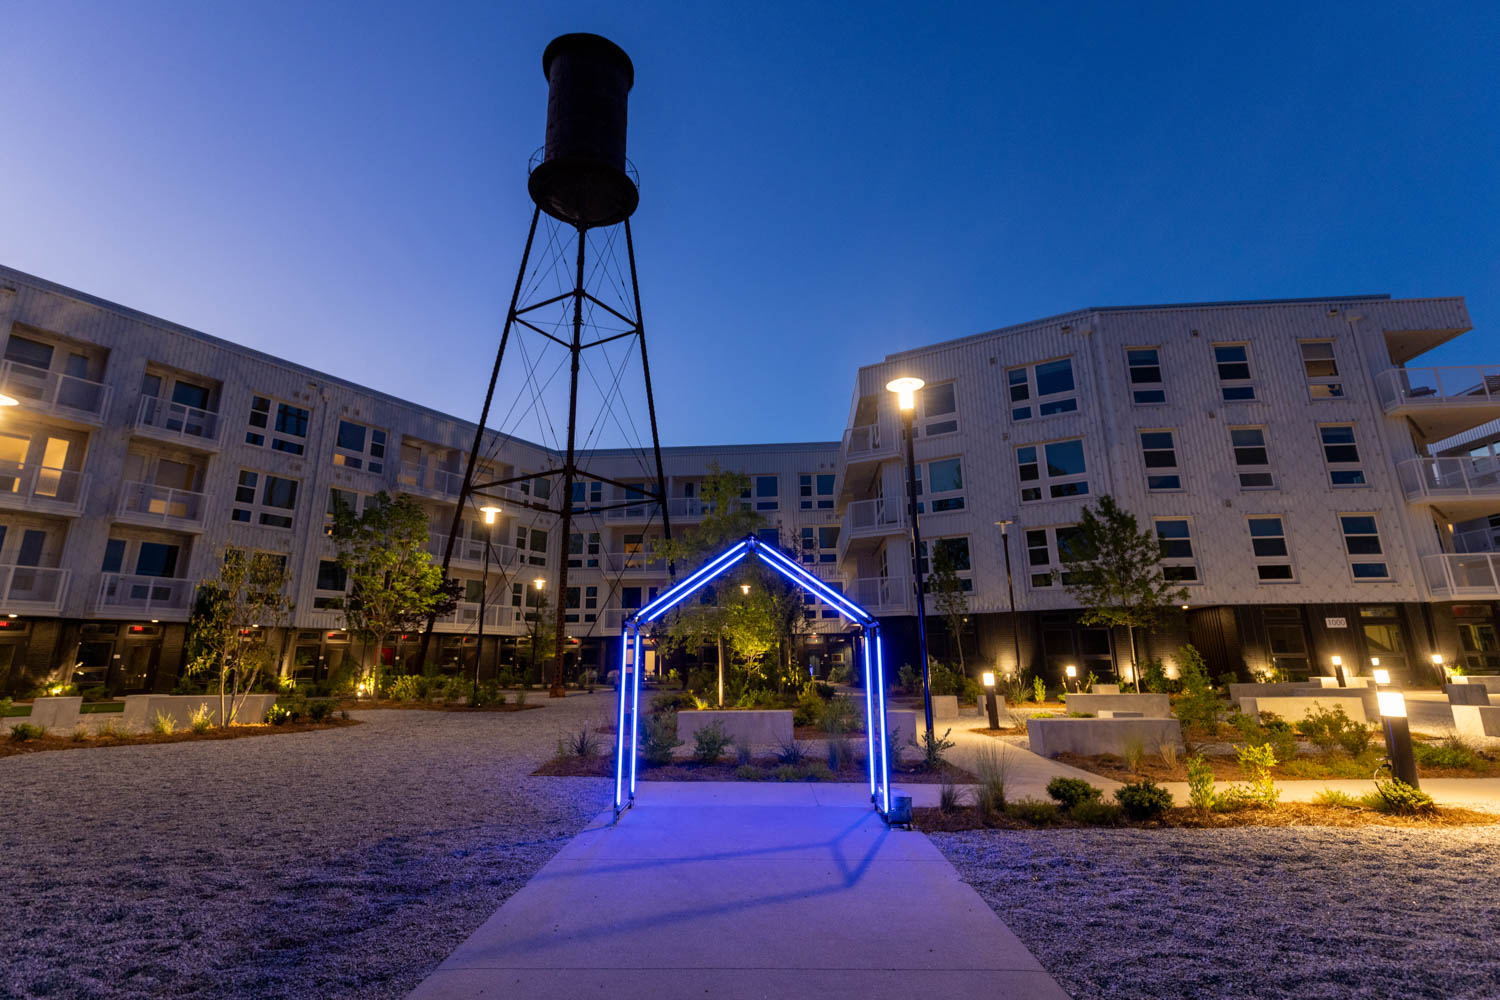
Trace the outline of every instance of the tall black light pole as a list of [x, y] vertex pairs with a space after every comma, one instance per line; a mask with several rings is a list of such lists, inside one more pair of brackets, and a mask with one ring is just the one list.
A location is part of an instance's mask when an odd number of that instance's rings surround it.
[[1010, 519], [1004, 519], [994, 522], [1001, 529], [1006, 573], [1008, 601], [1011, 618], [1015, 657], [1015, 677], [1019, 683], [1021, 675], [1021, 654], [1019, 638], [1019, 632], [1013, 591], [1011, 558], [1008, 542], [1008, 527], [1014, 522]]
[[474, 671], [471, 701], [472, 707], [478, 707], [479, 697], [479, 675], [481, 667], [484, 644], [484, 621], [486, 610], [492, 527], [500, 511], [499, 507], [487, 505], [480, 508], [484, 521], [484, 541], [483, 562], [476, 648], [476, 659]]
[[925, 628], [925, 583], [921, 560], [921, 543], [918, 520], [917, 482], [914, 455], [914, 417], [916, 405], [916, 392], [926, 384], [921, 378], [902, 377], [890, 381], [885, 388], [897, 395], [905, 436], [905, 447], [908, 501], [909, 535], [912, 551], [912, 563], [916, 588], [918, 641], [922, 676], [925, 722], [928, 733], [933, 733], [933, 717], [931, 700], [927, 642]]

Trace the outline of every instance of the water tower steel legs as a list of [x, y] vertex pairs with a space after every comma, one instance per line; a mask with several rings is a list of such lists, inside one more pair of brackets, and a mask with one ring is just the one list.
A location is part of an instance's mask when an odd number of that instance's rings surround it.
[[563, 468], [563, 487], [561, 493], [560, 555], [557, 573], [554, 648], [555, 659], [553, 679], [549, 694], [552, 698], [565, 697], [564, 674], [567, 599], [568, 562], [573, 506], [572, 488], [576, 476], [575, 449], [578, 383], [582, 342], [586, 229], [579, 225], [577, 232], [576, 270], [571, 344], [569, 404], [566, 438], [566, 456]]

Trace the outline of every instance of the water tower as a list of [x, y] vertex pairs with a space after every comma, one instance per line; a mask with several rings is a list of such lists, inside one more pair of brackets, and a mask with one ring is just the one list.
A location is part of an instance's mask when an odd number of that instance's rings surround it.
[[[659, 513], [663, 537], [671, 538], [663, 470], [646, 347], [630, 219], [639, 204], [638, 176], [626, 156], [628, 95], [634, 84], [634, 66], [625, 52], [610, 40], [587, 32], [557, 36], [543, 51], [542, 66], [548, 89], [545, 143], [531, 158], [527, 187], [535, 207], [441, 564], [446, 578], [468, 507], [489, 502], [556, 516], [561, 548], [552, 594], [556, 607], [552, 695], [561, 697], [567, 633], [568, 546], [575, 518], [595, 517], [612, 508], [651, 506]], [[553, 469], [497, 479], [476, 475], [499, 378], [513, 339], [533, 335], [570, 352], [565, 444], [556, 442], [563, 456]], [[655, 477], [654, 488], [622, 483], [579, 467], [579, 371], [586, 352], [622, 343], [638, 351], [651, 439], [649, 460], [642, 451], [643, 478]], [[628, 491], [628, 499], [596, 502], [575, 498], [574, 483], [588, 479]], [[533, 488], [518, 496], [514, 486], [540, 478], [554, 485], [545, 499]], [[537, 366], [520, 341], [521, 366], [530, 380]], [[425, 663], [433, 623], [428, 621], [419, 657]], [[482, 648], [484, 601], [479, 612]], [[547, 288], [548, 276], [562, 283]], [[622, 248], [627, 267], [618, 266]]]

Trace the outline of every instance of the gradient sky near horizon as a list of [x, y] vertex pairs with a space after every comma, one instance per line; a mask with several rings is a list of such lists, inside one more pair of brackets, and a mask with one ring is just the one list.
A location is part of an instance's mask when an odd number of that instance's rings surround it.
[[633, 220], [664, 445], [837, 439], [847, 418], [855, 368], [896, 351], [1092, 305], [1357, 294], [1467, 297], [1476, 330], [1418, 363], [1494, 363], [1500, 303], [1500, 79], [1494, 64], [1500, 5], [1492, 4], [1103, 4], [668, 4], [59, 2], [7, 4], [1, 65], [0, 263], [464, 417], [476, 418], [532, 208], [524, 186], [527, 158], [542, 142], [546, 94], [539, 54], [555, 34], [582, 29], [612, 37], [636, 62], [629, 154], [642, 175], [642, 206]]

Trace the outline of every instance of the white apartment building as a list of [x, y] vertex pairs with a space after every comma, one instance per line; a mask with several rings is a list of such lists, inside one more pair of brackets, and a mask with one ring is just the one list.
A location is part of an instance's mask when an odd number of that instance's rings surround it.
[[[1406, 363], [1470, 327], [1462, 299], [1402, 300], [1374, 297], [1085, 310], [891, 356], [858, 372], [848, 428], [841, 442], [663, 448], [673, 531], [701, 519], [700, 485], [711, 463], [751, 476], [749, 503], [818, 575], [837, 583], [897, 632], [915, 622], [899, 424], [884, 383], [899, 374], [924, 377], [916, 437], [925, 546], [947, 546], [969, 584], [968, 665], [1012, 669], [1018, 639], [1023, 669], [1054, 672], [1072, 661], [1104, 678], [1130, 657], [1119, 638], [1083, 626], [1053, 571], [1082, 505], [1109, 492], [1159, 533], [1168, 572], [1192, 592], [1182, 619], [1152, 641], [1164, 657], [1191, 638], [1217, 671], [1324, 670], [1330, 654], [1356, 665], [1376, 654], [1396, 672], [1425, 662], [1433, 650], [1478, 666], [1500, 665], [1493, 620], [1500, 594], [1495, 533], [1482, 530], [1500, 510], [1493, 439], [1474, 436], [1500, 416], [1500, 368], [1428, 370]], [[55, 679], [107, 684], [122, 692], [175, 685], [196, 582], [213, 575], [225, 546], [284, 554], [295, 585], [293, 622], [278, 634], [286, 671], [314, 681], [335, 675], [352, 649], [331, 602], [345, 590], [326, 528], [334, 496], [354, 503], [381, 490], [416, 495], [430, 511], [434, 559], [442, 557], [473, 424], [0, 266], [0, 390], [21, 402], [0, 412], [0, 695]], [[570, 560], [566, 611], [575, 667], [600, 666], [624, 615], [668, 583], [667, 567], [650, 555], [661, 513], [646, 502], [576, 519], [572, 539], [560, 539], [551, 516], [501, 504], [485, 605], [485, 672], [516, 657], [516, 638], [527, 631], [526, 588]], [[432, 656], [444, 666], [472, 665], [479, 623], [484, 527], [474, 515], [455, 544], [451, 572], [466, 583], [464, 601], [436, 626]], [[482, 450], [482, 478], [502, 479], [555, 468], [555, 456], [533, 443], [491, 435]], [[580, 464], [603, 477], [654, 489], [634, 451], [590, 452]], [[833, 611], [809, 604], [814, 669], [845, 656]], [[581, 482], [574, 498], [590, 505], [631, 499], [609, 483]], [[382, 654], [392, 661], [412, 656], [419, 636], [392, 637]], [[515, 499], [550, 498], [551, 484], [543, 477], [510, 489]], [[951, 639], [934, 622], [933, 651], [951, 657]], [[1008, 595], [1002, 538], [1009, 540], [1015, 611]]]

